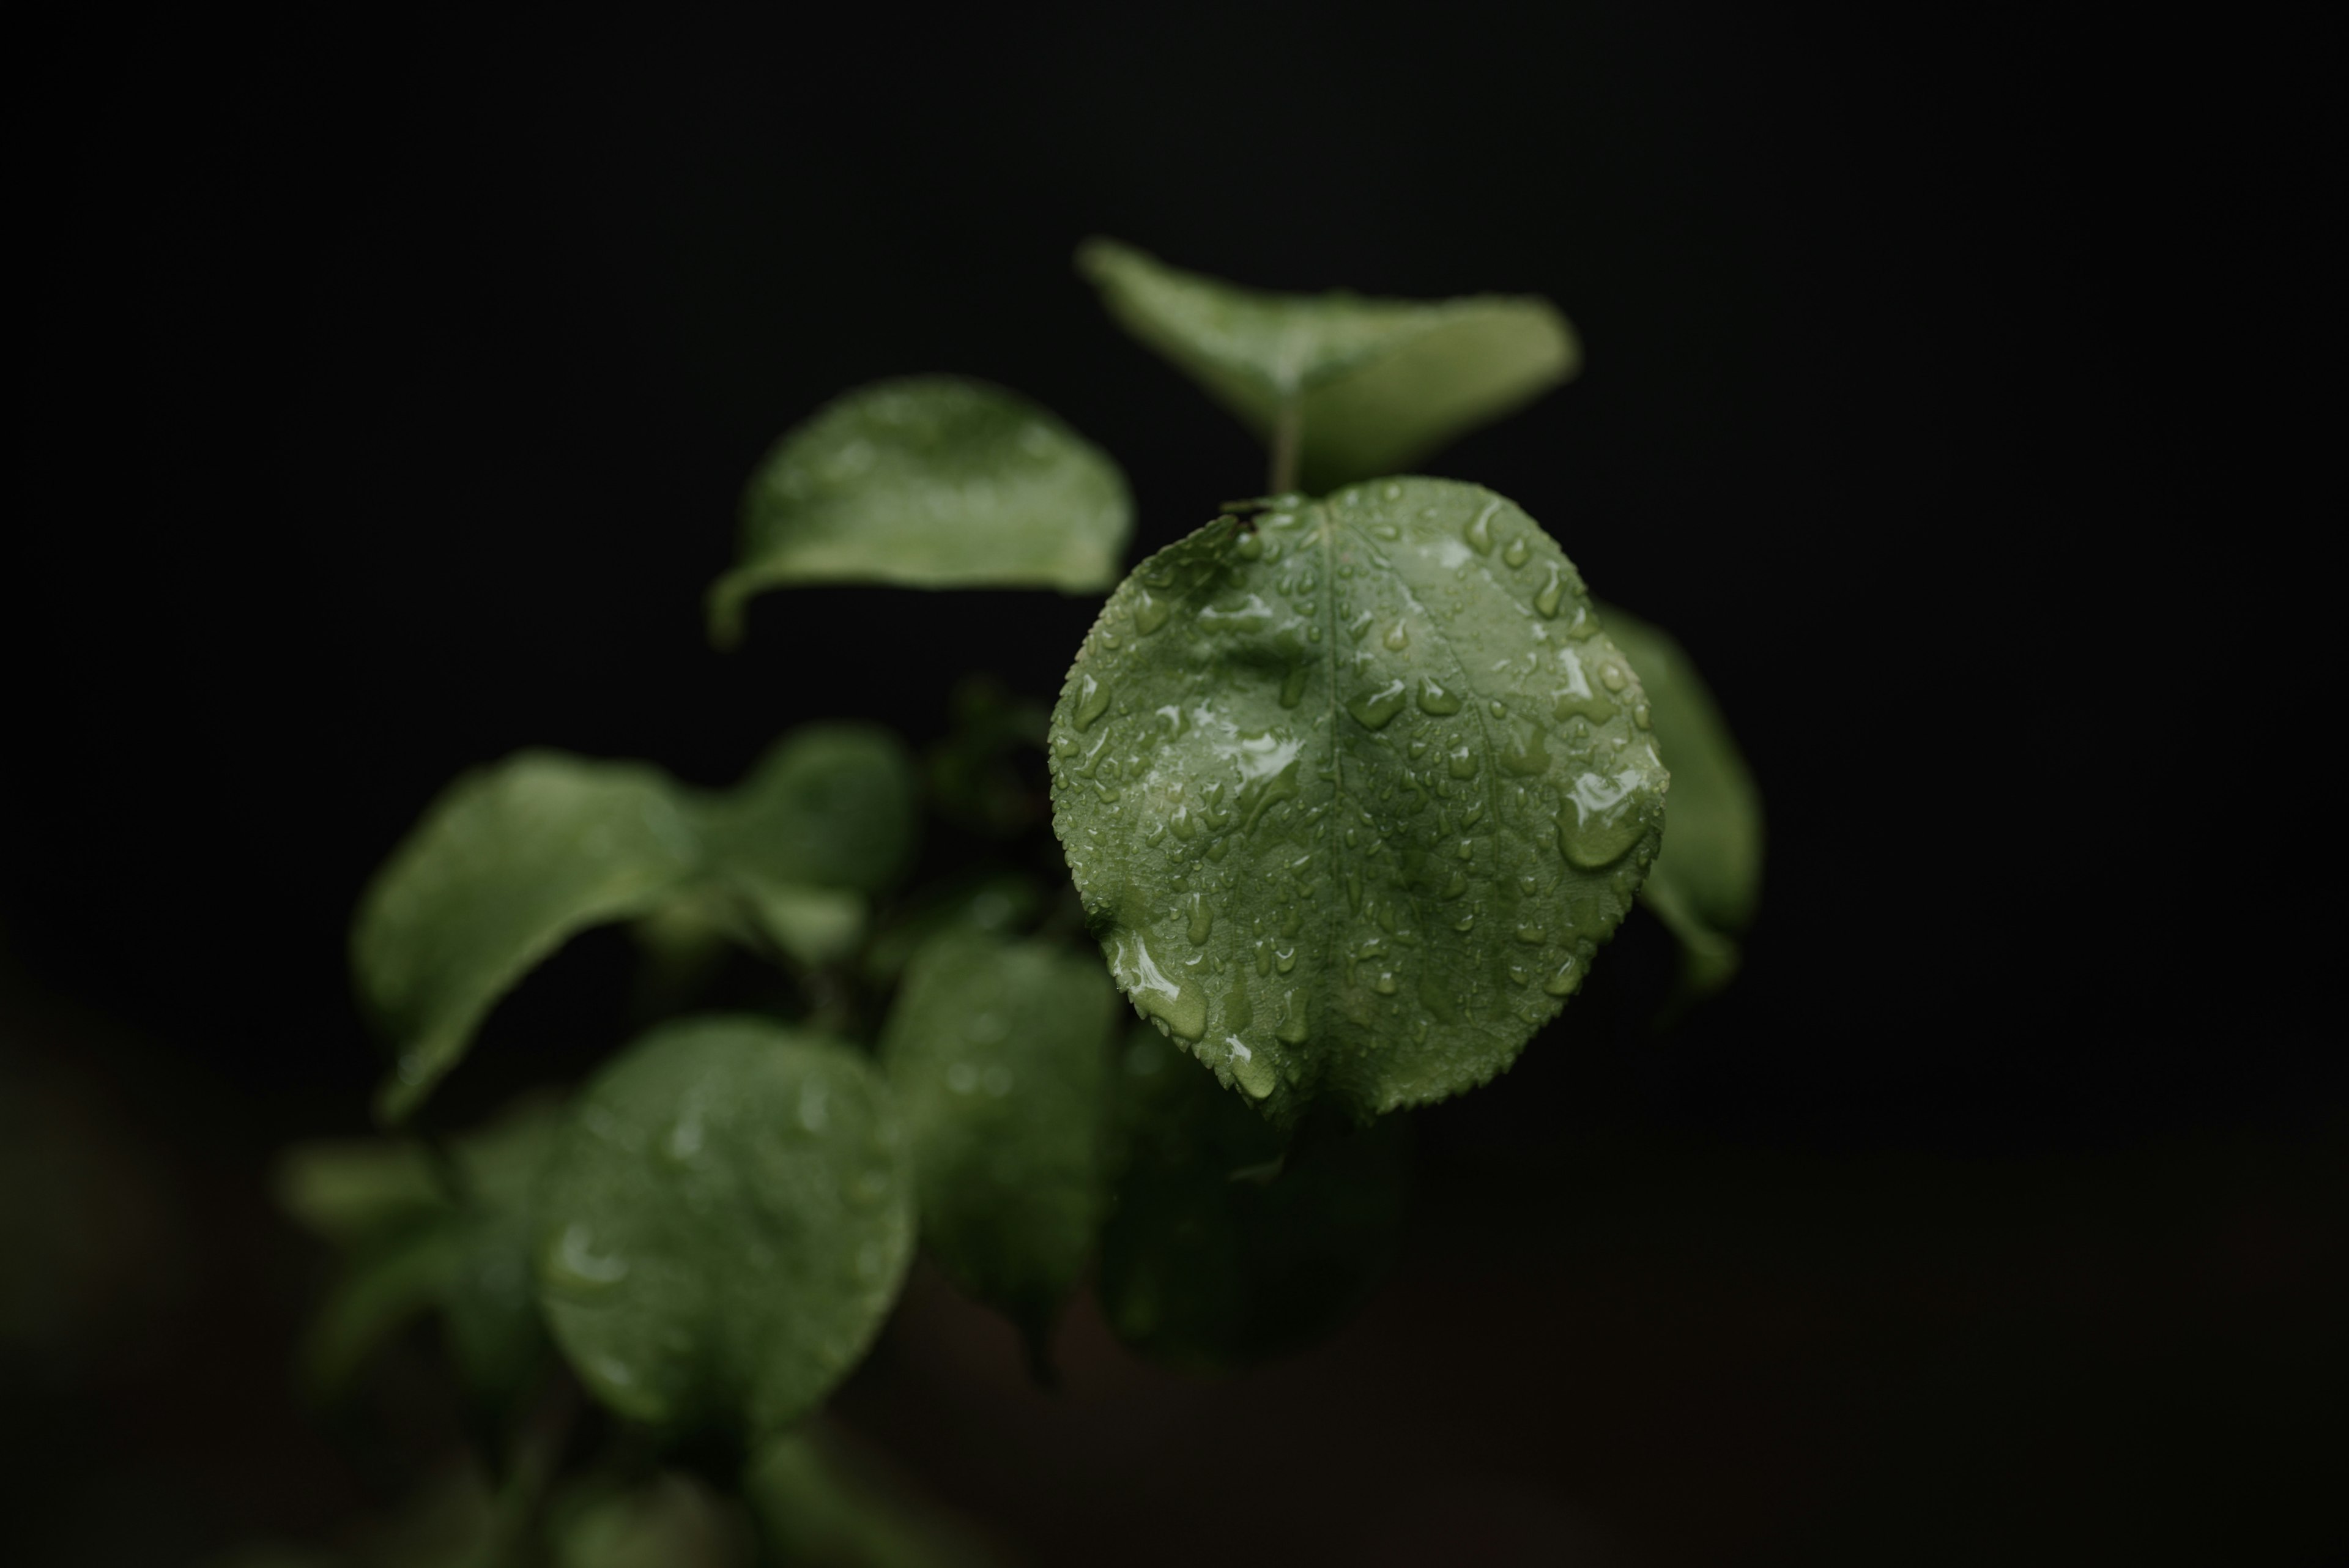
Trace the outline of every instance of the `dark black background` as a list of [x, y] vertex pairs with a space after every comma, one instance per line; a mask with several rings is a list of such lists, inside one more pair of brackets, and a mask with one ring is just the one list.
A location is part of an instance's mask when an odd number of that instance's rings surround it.
[[[1579, 380], [1429, 465], [1507, 493], [1552, 530], [1599, 590], [1676, 630], [1713, 680], [1767, 796], [1770, 880], [1744, 977], [1668, 1037], [1643, 1022], [1669, 955], [1643, 923], [1609, 955], [1617, 969], [1495, 1086], [1430, 1116], [1427, 1233], [1390, 1302], [1287, 1394], [1196, 1395], [1197, 1438], [1134, 1450], [1135, 1468], [1193, 1462], [1222, 1523], [1167, 1532], [1168, 1496], [1112, 1469], [1056, 1511], [1073, 1428], [984, 1406], [953, 1441], [935, 1388], [885, 1366], [845, 1406], [957, 1502], [1058, 1562], [1185, 1550], [1375, 1552], [1315, 1511], [1345, 1496], [1350, 1399], [1384, 1411], [1399, 1445], [1487, 1438], [1393, 1535], [1444, 1556], [1463, 1519], [1532, 1511], [1491, 1561], [2055, 1560], [2333, 1539], [2315, 1500], [2341, 1386], [2340, 1054], [2306, 994], [2339, 946], [2338, 912], [2315, 909], [2331, 831], [2291, 772], [2290, 672], [2323, 654], [2322, 617], [2282, 610], [2313, 566], [2260, 531], [2297, 506], [2262, 489], [2307, 417], [2233, 422], [2294, 360], [2267, 255], [2306, 247], [2304, 51], [2290, 38], [2167, 43], [2080, 25], [1837, 21], [1668, 5], [1523, 8], [769, 12], [756, 17], [114, 19], [46, 44], [18, 122], [20, 447], [5, 587], [12, 670], [0, 888], [20, 1048], [235, 1240], [195, 1238], [142, 1371], [58, 1374], [16, 1437], [60, 1422], [54, 1496], [105, 1496], [109, 1465], [184, 1493], [168, 1550], [316, 1519], [270, 1499], [269, 1463], [342, 1495], [290, 1415], [224, 1421], [260, 1480], [174, 1481], [179, 1430], [274, 1368], [264, 1326], [207, 1384], [186, 1371], [232, 1310], [270, 1325], [287, 1269], [256, 1196], [269, 1151], [300, 1133], [359, 1129], [378, 1061], [347, 1002], [342, 932], [363, 878], [451, 773], [528, 742], [646, 758], [719, 784], [790, 723], [867, 714], [934, 737], [960, 671], [1050, 695], [1094, 607], [1049, 595], [773, 594], [733, 655], [704, 643], [699, 596], [728, 558], [738, 486], [775, 434], [849, 384], [932, 369], [990, 377], [1050, 405], [1125, 465], [1139, 501], [1137, 557], [1261, 485], [1246, 434], [1110, 327], [1068, 265], [1094, 231], [1247, 283], [1411, 295], [1537, 290], [1575, 318], [1589, 358]], [[518, 999], [462, 1106], [611, 1044], [623, 948], [586, 944]], [[1195, 1449], [1259, 1417], [1284, 1431], [1278, 1481], [1222, 1480]]]

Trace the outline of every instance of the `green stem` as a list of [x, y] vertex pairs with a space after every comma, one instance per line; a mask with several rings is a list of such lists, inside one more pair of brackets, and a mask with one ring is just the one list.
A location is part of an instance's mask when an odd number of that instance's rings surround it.
[[1272, 438], [1268, 493], [1277, 496], [1288, 493], [1296, 488], [1301, 422], [1298, 400], [1293, 396], [1284, 402], [1277, 417]]

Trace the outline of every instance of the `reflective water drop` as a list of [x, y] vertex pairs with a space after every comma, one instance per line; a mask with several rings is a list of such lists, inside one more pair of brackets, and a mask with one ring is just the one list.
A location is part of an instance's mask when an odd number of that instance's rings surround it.
[[1651, 711], [1648, 704], [1642, 702], [1634, 705], [1633, 715], [1635, 724], [1641, 730], [1651, 729]]
[[1378, 691], [1358, 696], [1347, 703], [1347, 711], [1367, 729], [1379, 730], [1392, 721], [1406, 704], [1406, 685], [1402, 680], [1395, 680]]
[[1446, 754], [1446, 770], [1452, 777], [1464, 780], [1475, 778], [1479, 770], [1480, 761], [1475, 751], [1465, 743], [1453, 747]]
[[1536, 926], [1520, 926], [1515, 932], [1516, 940], [1521, 943], [1534, 946], [1546, 945], [1548, 934], [1545, 929]]
[[1381, 995], [1394, 995], [1399, 988], [1399, 981], [1392, 971], [1382, 971], [1372, 983], [1372, 990]]
[[1189, 899], [1190, 907], [1187, 933], [1190, 941], [1195, 946], [1204, 946], [1207, 940], [1213, 926], [1213, 912], [1201, 893], [1193, 892]]
[[1256, 561], [1264, 556], [1264, 542], [1257, 533], [1248, 532], [1240, 535], [1235, 543], [1236, 553], [1244, 560]]
[[1464, 536], [1469, 546], [1480, 555], [1490, 555], [1494, 543], [1490, 530], [1490, 524], [1501, 503], [1496, 499], [1488, 504], [1464, 528]]
[[1171, 615], [1171, 605], [1144, 589], [1137, 594], [1133, 607], [1133, 619], [1136, 629], [1142, 634], [1147, 636], [1163, 628]]
[[1628, 678], [1626, 672], [1620, 665], [1610, 660], [1602, 665], [1599, 672], [1601, 683], [1611, 692], [1619, 692], [1624, 690]]
[[1077, 702], [1072, 718], [1073, 726], [1080, 732], [1087, 730], [1107, 708], [1111, 700], [1110, 689], [1089, 673], [1081, 677]]
[[1414, 700], [1421, 711], [1432, 716], [1442, 717], [1456, 713], [1461, 710], [1462, 701], [1432, 678], [1423, 676]]
[[1545, 748], [1543, 732], [1529, 726], [1496, 753], [1495, 761], [1504, 771], [1517, 776], [1535, 776], [1546, 773], [1549, 767], [1550, 758]]
[[1579, 975], [1576, 960], [1568, 955], [1544, 982], [1542, 989], [1550, 995], [1562, 997], [1570, 993], [1579, 984]]
[[585, 1225], [574, 1222], [564, 1228], [543, 1261], [543, 1272], [549, 1283], [567, 1292], [590, 1294], [605, 1292], [626, 1277], [631, 1268], [626, 1259], [616, 1253], [599, 1253], [595, 1247], [592, 1234]]
[[1282, 707], [1294, 709], [1300, 702], [1312, 668], [1302, 660], [1290, 666], [1284, 678], [1278, 698]]
[[1565, 590], [1564, 569], [1558, 563], [1552, 561], [1548, 566], [1548, 576], [1535, 597], [1535, 607], [1544, 618], [1553, 618], [1559, 612]]
[[1397, 622], [1383, 638], [1384, 647], [1392, 651], [1401, 652], [1408, 648], [1410, 639], [1407, 628], [1402, 622]]
[[1284, 993], [1283, 1015], [1275, 1031], [1276, 1038], [1286, 1044], [1299, 1044], [1308, 1038], [1309, 1027], [1307, 998], [1301, 991], [1290, 990]]
[[1521, 567], [1529, 557], [1530, 552], [1528, 541], [1521, 535], [1512, 539], [1503, 551], [1503, 557], [1507, 566], [1513, 569]]

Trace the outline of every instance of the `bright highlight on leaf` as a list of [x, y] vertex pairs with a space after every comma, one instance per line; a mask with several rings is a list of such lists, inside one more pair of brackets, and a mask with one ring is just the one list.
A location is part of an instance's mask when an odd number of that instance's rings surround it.
[[[1570, 378], [1579, 369], [1580, 350], [1570, 326], [1554, 306], [1539, 296], [1479, 296], [1433, 302], [1369, 298], [1340, 291], [1314, 296], [1266, 293], [1172, 267], [1132, 246], [1097, 237], [1079, 248], [1078, 269], [1099, 287], [1108, 309], [1130, 333], [1169, 358], [1269, 444], [1293, 443], [1294, 480], [1311, 491], [1408, 468], [1461, 434], [1501, 417]], [[1291, 478], [1277, 474], [1273, 488], [1285, 488]]]
[[710, 590], [711, 635], [722, 645], [740, 639], [744, 602], [763, 589], [802, 582], [868, 582], [935, 588], [992, 586], [1098, 591], [1113, 582], [1131, 526], [1132, 501], [1115, 462], [1040, 406], [1004, 389], [958, 378], [930, 376], [879, 382], [844, 395], [784, 437], [756, 472], [744, 496], [738, 564]]
[[961, 1289], [1009, 1314], [1038, 1352], [1089, 1258], [1102, 1204], [1102, 1078], [1117, 997], [1095, 957], [1041, 940], [1008, 941], [968, 931], [949, 931], [927, 944], [912, 961], [882, 1036], [881, 1057], [898, 1097], [918, 1169], [923, 1241]]
[[378, 873], [362, 902], [353, 930], [352, 959], [363, 1004], [397, 1051], [396, 1072], [378, 1102], [388, 1118], [404, 1118], [462, 1056], [491, 1006], [535, 965], [581, 929], [617, 919], [666, 916], [657, 926], [672, 940], [688, 928], [719, 929], [741, 941], [771, 943], [803, 962], [825, 961], [851, 947], [864, 927], [865, 894], [889, 885], [910, 856], [916, 801], [911, 761], [894, 736], [868, 726], [809, 726], [784, 737], [736, 790], [717, 794], [690, 789], [652, 767], [533, 750], [459, 779], [433, 805]]
[[1716, 991], [1733, 976], [1740, 960], [1736, 937], [1750, 924], [1760, 892], [1764, 839], [1759, 791], [1713, 698], [1683, 649], [1666, 632], [1617, 607], [1602, 607], [1604, 625], [1637, 670], [1651, 711], [1657, 745], [1671, 774], [1671, 830], [1640, 897], [1669, 926], [1682, 947], [1682, 982], [1694, 996]]
[[1441, 1099], [1493, 1077], [1578, 987], [1633, 898], [1661, 839], [1666, 780], [1637, 675], [1598, 624], [1576, 569], [1524, 512], [1480, 486], [1410, 478], [1353, 486], [1316, 504], [1291, 497], [1247, 523], [1223, 517], [1144, 563], [1114, 594], [1083, 644], [1055, 710], [1050, 744], [1056, 830], [1115, 980], [1138, 1009], [1278, 1120], [1325, 1093], [1360, 1116]]
[[1357, 1129], [1330, 1119], [1309, 1122], [1293, 1137], [1248, 1110], [1164, 1038], [1137, 1027], [1114, 1075], [1117, 1139], [1114, 1210], [1102, 1237], [1099, 1282], [1103, 1311], [1119, 1338], [1153, 1360], [1195, 1371], [1236, 1367], [1296, 1351], [1333, 1330], [1362, 1305], [1392, 1263], [1399, 1247], [1409, 1191], [1409, 1119], [1390, 1116]]
[[914, 1176], [892, 1098], [879, 1074], [853, 1048], [758, 1019], [719, 1017], [682, 1022], [656, 1030], [602, 1071], [584, 1093], [543, 1186], [536, 1268], [549, 1325], [574, 1371], [599, 1399], [624, 1416], [676, 1430], [715, 1422], [754, 1437], [780, 1433], [809, 1412], [864, 1355], [900, 1288], [915, 1241]]

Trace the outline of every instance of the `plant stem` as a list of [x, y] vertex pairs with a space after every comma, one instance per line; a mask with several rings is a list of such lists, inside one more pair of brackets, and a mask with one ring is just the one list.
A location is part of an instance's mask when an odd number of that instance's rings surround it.
[[1300, 432], [1300, 418], [1298, 400], [1293, 395], [1283, 403], [1276, 420], [1271, 446], [1268, 493], [1276, 495], [1286, 494], [1294, 490], [1296, 485]]

